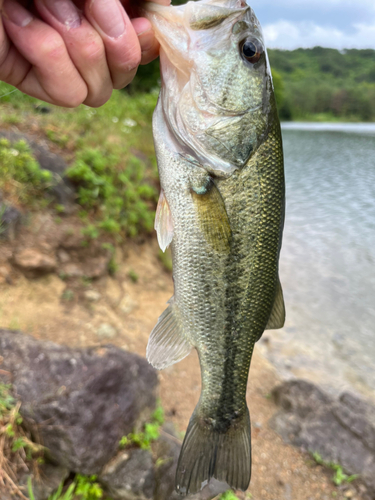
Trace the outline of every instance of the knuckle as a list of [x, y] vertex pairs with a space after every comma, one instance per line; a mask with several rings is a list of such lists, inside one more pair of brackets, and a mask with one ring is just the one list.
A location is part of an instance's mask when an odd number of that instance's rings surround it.
[[102, 43], [98, 40], [91, 40], [82, 47], [82, 56], [89, 65], [93, 64], [94, 65], [102, 61], [104, 54], [104, 48]]
[[45, 36], [42, 40], [38, 49], [39, 54], [43, 57], [49, 59], [58, 60], [65, 56], [66, 52], [66, 48], [63, 39], [56, 33], [50, 33]]
[[132, 54], [128, 56], [127, 63], [127, 70], [130, 71], [134, 70], [135, 69], [140, 65], [141, 59], [141, 54], [139, 50], [139, 53], [132, 53]]
[[139, 46], [134, 48], [126, 51], [123, 55], [120, 62], [117, 66], [117, 71], [124, 73], [130, 73], [137, 69], [141, 61], [141, 52]]

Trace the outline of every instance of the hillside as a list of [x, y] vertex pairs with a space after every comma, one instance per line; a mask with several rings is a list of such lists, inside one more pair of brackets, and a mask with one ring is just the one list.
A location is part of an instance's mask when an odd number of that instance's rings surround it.
[[316, 47], [312, 49], [297, 49], [293, 51], [285, 51], [273, 49], [268, 51], [272, 69], [276, 74], [275, 85], [281, 87], [281, 98], [279, 102], [280, 117], [285, 120], [299, 120], [303, 119], [353, 121], [375, 121], [375, 50], [368, 49], [364, 50], [350, 49], [341, 52], [335, 49]]

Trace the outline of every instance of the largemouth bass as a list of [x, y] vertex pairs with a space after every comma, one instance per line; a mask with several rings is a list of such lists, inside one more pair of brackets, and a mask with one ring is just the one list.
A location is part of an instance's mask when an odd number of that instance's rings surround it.
[[147, 348], [147, 358], [154, 367], [161, 369], [181, 360], [194, 348], [198, 351], [202, 380], [202, 393], [189, 424], [182, 447], [176, 474], [176, 489], [183, 494], [198, 492], [213, 476], [236, 489], [247, 490], [251, 473], [250, 419], [246, 401], [247, 380], [254, 345], [265, 329], [283, 327], [285, 315], [283, 296], [278, 274], [278, 265], [284, 218], [284, 182], [282, 141], [270, 69], [260, 25], [252, 9], [242, 0], [202, 0], [175, 7], [148, 4], [147, 13], [161, 46], [161, 64], [162, 86], [153, 121], [154, 140], [162, 189], [157, 210], [155, 225], [162, 250], [171, 244], [173, 262], [174, 296], [152, 331]]

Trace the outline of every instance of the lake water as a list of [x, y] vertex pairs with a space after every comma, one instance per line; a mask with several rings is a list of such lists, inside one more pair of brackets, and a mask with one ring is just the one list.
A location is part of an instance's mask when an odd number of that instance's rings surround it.
[[262, 350], [277, 367], [285, 377], [297, 376], [311, 379], [326, 385], [328, 389], [351, 388], [375, 399], [375, 124], [292, 124], [283, 125], [287, 199], [286, 221], [280, 267], [280, 272], [287, 310], [287, 320], [284, 329], [263, 334], [266, 338], [260, 344]]

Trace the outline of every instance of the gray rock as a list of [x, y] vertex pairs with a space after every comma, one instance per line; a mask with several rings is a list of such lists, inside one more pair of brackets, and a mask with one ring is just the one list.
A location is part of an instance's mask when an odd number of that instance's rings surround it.
[[106, 323], [102, 323], [99, 327], [96, 332], [97, 336], [101, 339], [106, 339], [104, 338], [110, 339], [115, 337], [117, 333], [115, 329], [110, 324]]
[[125, 451], [120, 453], [111, 463], [107, 465], [98, 479], [106, 488], [111, 496], [116, 500], [145, 500], [153, 498], [153, 494], [155, 481], [152, 455], [148, 450], [136, 449]]
[[349, 393], [343, 393], [337, 401], [333, 399], [311, 383], [299, 380], [284, 383], [274, 389], [273, 394], [277, 404], [282, 408], [272, 419], [271, 424], [274, 428], [287, 442], [311, 452], [318, 452], [324, 460], [339, 463], [350, 474], [358, 474], [369, 490], [371, 494], [375, 494], [375, 408], [368, 403]]
[[86, 290], [84, 293], [85, 298], [89, 301], [94, 302], [95, 302], [101, 299], [101, 295], [98, 291], [94, 290]]
[[[48, 498], [68, 476], [69, 472], [67, 468], [60, 466], [56, 466], [52, 464], [43, 464], [39, 469], [37, 478], [32, 476], [32, 489], [35, 500], [47, 500]], [[28, 488], [28, 473], [20, 481], [19, 487], [27, 496]]]
[[15, 239], [18, 228], [19, 228], [22, 216], [21, 212], [19, 210], [12, 206], [1, 202], [1, 196], [0, 199], [0, 237], [5, 238], [11, 241]]
[[50, 451], [53, 460], [71, 471], [84, 474], [98, 474], [101, 470], [117, 453], [119, 440], [148, 419], [156, 404], [157, 376], [155, 370], [143, 358], [110, 345], [98, 348], [74, 349], [49, 342], [41, 342], [19, 332], [0, 329], [0, 355], [3, 359], [2, 369], [11, 372], [13, 388], [22, 403], [20, 411], [26, 423], [32, 421], [38, 425], [39, 433], [43, 443]]
[[55, 256], [48, 255], [42, 252], [38, 249], [32, 248], [25, 248], [15, 253], [13, 260], [14, 263], [26, 276], [31, 278], [50, 273], [55, 271], [57, 264]]
[[154, 500], [168, 500], [172, 498], [182, 498], [174, 491], [175, 483], [175, 476], [177, 464], [182, 442], [177, 437], [173, 425], [169, 424], [164, 426], [160, 437], [156, 443], [154, 448], [156, 456], [158, 457], [155, 466], [155, 485]]

